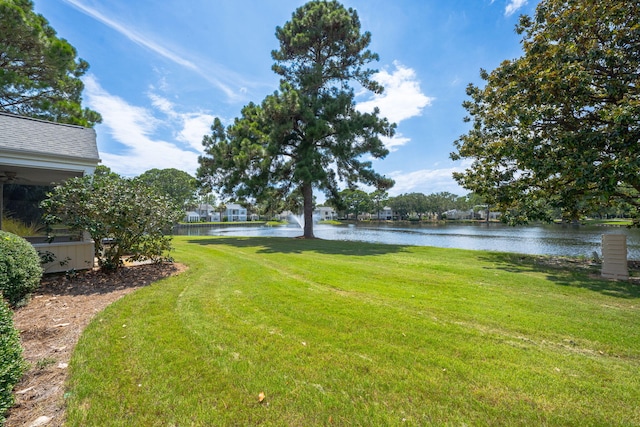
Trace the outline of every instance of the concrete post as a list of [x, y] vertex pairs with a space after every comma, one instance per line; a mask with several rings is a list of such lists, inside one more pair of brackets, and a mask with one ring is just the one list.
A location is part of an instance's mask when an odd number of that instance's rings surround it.
[[601, 274], [603, 278], [607, 278], [619, 280], [626, 280], [629, 278], [627, 256], [626, 235], [620, 234], [602, 234], [602, 258], [603, 258]]

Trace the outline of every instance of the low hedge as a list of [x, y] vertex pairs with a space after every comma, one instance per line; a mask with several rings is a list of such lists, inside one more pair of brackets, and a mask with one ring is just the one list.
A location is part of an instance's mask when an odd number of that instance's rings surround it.
[[27, 366], [22, 356], [22, 349], [20, 343], [18, 332], [15, 328], [13, 323], [12, 312], [6, 302], [0, 299], [0, 401], [0, 426], [4, 425], [6, 411], [13, 405], [14, 401], [13, 389], [20, 379], [25, 371]]
[[14, 307], [38, 287], [42, 274], [42, 268], [40, 262], [40, 258], [32, 245], [24, 239], [14, 234], [2, 231], [0, 231], [0, 292], [10, 305]]

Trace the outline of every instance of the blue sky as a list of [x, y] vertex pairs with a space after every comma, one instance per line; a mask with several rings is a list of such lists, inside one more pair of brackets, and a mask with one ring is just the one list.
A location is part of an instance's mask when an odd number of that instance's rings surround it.
[[[98, 145], [102, 163], [124, 176], [134, 176], [152, 168], [177, 168], [195, 175], [203, 135], [208, 133], [215, 116], [229, 124], [249, 101], [259, 102], [278, 88], [278, 77], [271, 70], [272, 60], [269, 52], [278, 47], [274, 29], [285, 24], [303, 0], [71, 0], [34, 0], [35, 10], [47, 18], [60, 37], [67, 39], [91, 66], [85, 77], [84, 105], [102, 113], [103, 123], [96, 126]], [[514, 30], [520, 14], [532, 15], [538, 0], [343, 0], [343, 5], [358, 10], [363, 30], [372, 32], [371, 50], [379, 54], [381, 60], [371, 66], [379, 70], [377, 80], [385, 86], [385, 93], [376, 99], [365, 93], [357, 98], [359, 108], [366, 110], [378, 105], [382, 114], [398, 124], [396, 137], [385, 142], [392, 152], [384, 159], [374, 161], [374, 169], [397, 181], [390, 195], [412, 192], [430, 193], [447, 191], [460, 195], [468, 193], [451, 178], [452, 171], [464, 169], [464, 162], [452, 162], [449, 157], [454, 141], [468, 129], [461, 104], [466, 99], [465, 88], [470, 83], [480, 84], [479, 73], [481, 68], [492, 70], [504, 60], [521, 56], [520, 38]]]

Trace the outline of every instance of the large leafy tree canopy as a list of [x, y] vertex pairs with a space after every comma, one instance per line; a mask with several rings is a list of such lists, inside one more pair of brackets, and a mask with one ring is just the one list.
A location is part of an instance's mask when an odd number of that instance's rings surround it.
[[354, 218], [357, 220], [360, 214], [369, 213], [373, 208], [373, 204], [371, 196], [364, 191], [359, 189], [352, 189], [348, 188], [340, 191], [341, 198], [343, 202], [344, 211], [348, 214], [353, 214]]
[[88, 70], [88, 63], [81, 59], [76, 59], [77, 51], [66, 40], [58, 38], [55, 31], [43, 16], [35, 13], [32, 0], [0, 0], [0, 111], [18, 114], [53, 121], [91, 127], [102, 120], [97, 112], [81, 107], [81, 95], [83, 84], [80, 78]]
[[538, 6], [534, 17], [522, 16], [516, 31], [522, 35], [523, 56], [503, 63], [491, 73], [481, 71], [486, 87], [469, 86], [467, 92], [471, 99], [464, 104], [474, 127], [456, 142], [457, 152], [452, 154], [452, 159], [471, 158], [474, 162], [465, 172], [454, 174], [455, 179], [463, 186], [484, 197], [487, 202], [506, 212], [508, 219], [515, 223], [535, 219], [549, 219], [551, 209], [560, 209], [567, 220], [575, 219], [584, 212], [595, 211], [598, 207], [628, 203], [640, 209], [640, 2], [600, 0], [543, 0]]
[[383, 88], [370, 78], [375, 71], [365, 67], [378, 56], [367, 49], [371, 37], [369, 32], [362, 33], [357, 13], [335, 1], [315, 0], [295, 10], [291, 20], [275, 31], [281, 48], [272, 52], [275, 72], [281, 76], [280, 90], [269, 96], [259, 105], [251, 103], [243, 108], [241, 117], [225, 129], [220, 120], [215, 118], [211, 135], [204, 137], [205, 155], [200, 158], [199, 179], [224, 193], [240, 198], [253, 197], [259, 203], [270, 198], [286, 200], [296, 191], [302, 194], [305, 220], [304, 237], [313, 238], [313, 188], [324, 191], [329, 201], [338, 201], [341, 182], [352, 188], [357, 181], [388, 189], [393, 183], [373, 170], [371, 162], [362, 157], [382, 158], [389, 153], [380, 139], [380, 135], [393, 136], [395, 125], [378, 116], [379, 112], [363, 113], [355, 109], [354, 83], [379, 94]]
[[137, 178], [147, 185], [154, 188], [160, 193], [169, 197], [174, 204], [182, 209], [186, 209], [190, 206], [195, 204], [196, 198], [197, 184], [196, 179], [186, 172], [174, 168], [160, 169], [155, 168], [144, 172]]

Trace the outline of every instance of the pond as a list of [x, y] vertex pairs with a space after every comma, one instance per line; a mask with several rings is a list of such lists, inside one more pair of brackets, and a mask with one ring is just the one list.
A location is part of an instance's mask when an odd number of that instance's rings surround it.
[[[601, 248], [602, 234], [623, 234], [627, 235], [628, 259], [640, 259], [640, 230], [622, 227], [560, 225], [534, 225], [513, 227], [500, 224], [422, 224], [418, 225], [364, 224], [335, 225], [314, 224], [314, 233], [316, 237], [331, 240], [344, 240], [403, 245], [426, 246], [521, 253], [544, 255], [556, 255], [592, 257], [594, 252], [601, 256]], [[296, 237], [302, 235], [302, 230], [296, 223], [283, 226], [215, 226], [209, 227], [195, 226], [179, 228], [174, 234], [181, 235], [244, 236], [263, 236]]]

